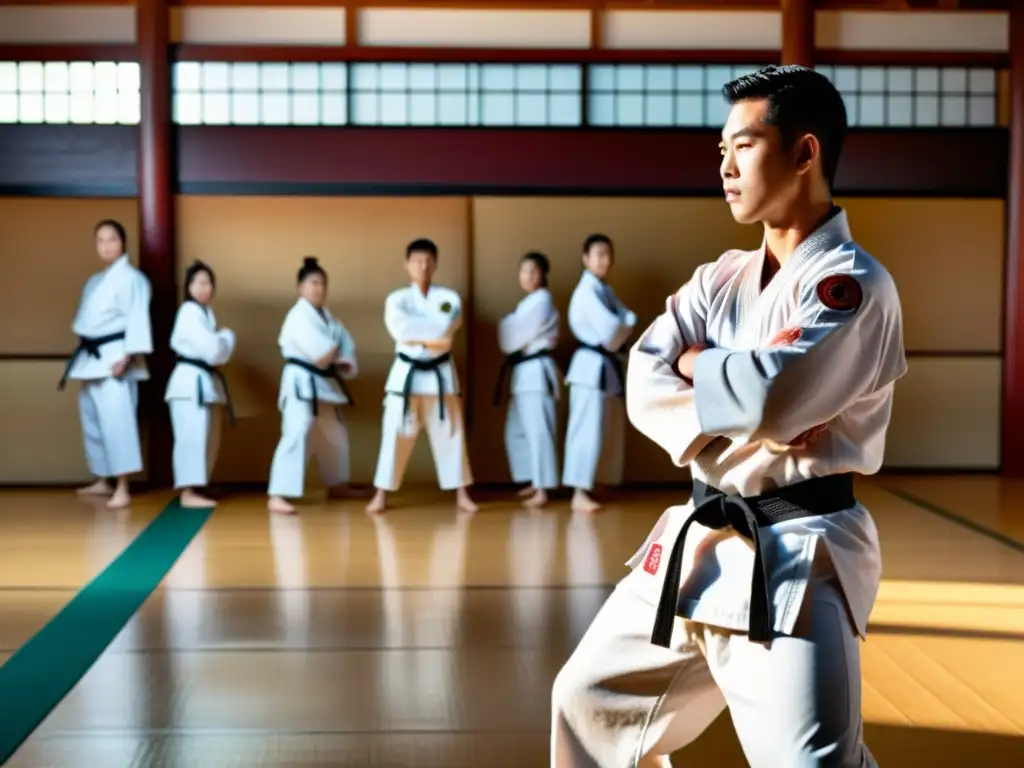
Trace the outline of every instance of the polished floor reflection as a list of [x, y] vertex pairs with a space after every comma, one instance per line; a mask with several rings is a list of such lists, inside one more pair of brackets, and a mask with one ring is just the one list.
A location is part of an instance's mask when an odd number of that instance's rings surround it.
[[[504, 500], [489, 500], [475, 517], [458, 516], [442, 496], [426, 491], [404, 493], [405, 506], [378, 520], [365, 517], [358, 503], [306, 504], [296, 518], [267, 518], [259, 496], [232, 498], [222, 504], [156, 592], [79, 684], [8, 763], [11, 768], [335, 767], [372, 768], [542, 768], [546, 766], [550, 682], [664, 506], [678, 499], [671, 494], [627, 494], [594, 518], [573, 517], [561, 504], [535, 514]], [[879, 763], [890, 766], [1024, 765], [1024, 636], [1024, 545], [1013, 547], [1024, 519], [1024, 485], [976, 478], [885, 479], [858, 489], [877, 519], [884, 547], [885, 579], [863, 652], [866, 734]], [[122, 550], [170, 497], [140, 497], [131, 511], [119, 514], [92, 507], [63, 491], [0, 493], [0, 663], [46, 622], [89, 580]], [[727, 716], [677, 758], [676, 765], [745, 766]], [[886, 485], [1004, 536], [1001, 541], [882, 488]]]

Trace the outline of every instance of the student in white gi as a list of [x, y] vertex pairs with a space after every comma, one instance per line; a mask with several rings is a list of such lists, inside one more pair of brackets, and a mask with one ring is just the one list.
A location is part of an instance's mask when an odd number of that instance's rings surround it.
[[343, 324], [333, 317], [325, 305], [327, 294], [327, 275], [316, 258], [306, 257], [298, 273], [299, 299], [286, 316], [278, 340], [285, 363], [282, 374], [278, 404], [282, 415], [282, 435], [274, 454], [268, 489], [268, 510], [280, 514], [295, 514], [295, 507], [286, 499], [302, 497], [304, 491], [305, 471], [311, 452], [315, 457], [321, 476], [331, 498], [347, 496], [350, 477], [349, 437], [340, 406], [354, 404], [344, 382], [359, 374], [354, 340]]
[[[77, 492], [81, 495], [109, 496], [107, 506], [112, 509], [127, 507], [131, 502], [128, 477], [143, 468], [137, 418], [138, 382], [148, 380], [149, 375], [143, 355], [152, 354], [152, 334], [149, 313], [151, 290], [149, 281], [130, 261], [124, 226], [115, 220], [103, 220], [94, 229], [97, 254], [107, 267], [86, 282], [72, 329], [79, 338], [79, 344], [69, 360], [59, 386], [62, 390], [68, 379], [81, 381], [78, 400], [88, 468], [98, 480]], [[114, 478], [117, 484], [111, 488], [109, 478]]]
[[564, 454], [563, 484], [574, 489], [571, 505], [574, 511], [593, 512], [601, 506], [590, 496], [596, 481], [609, 486], [621, 484], [624, 464], [625, 415], [622, 402], [625, 381], [620, 353], [638, 319], [617, 297], [606, 281], [614, 260], [614, 245], [606, 235], [594, 234], [585, 239], [582, 257], [584, 271], [570, 301], [568, 316], [569, 327], [579, 346], [573, 356], [566, 378], [570, 393], [570, 405]]
[[421, 428], [426, 428], [440, 487], [444, 490], [455, 490], [457, 507], [462, 511], [475, 512], [477, 507], [466, 490], [473, 481], [466, 449], [459, 383], [451, 355], [452, 340], [463, 322], [461, 300], [456, 291], [431, 283], [437, 267], [438, 248], [430, 239], [417, 239], [406, 247], [406, 267], [413, 284], [389, 293], [385, 303], [384, 318], [386, 329], [396, 343], [396, 357], [386, 382], [381, 442], [374, 483], [377, 490], [366, 511], [374, 515], [386, 510], [386, 495], [400, 487], [407, 463]]
[[215, 292], [215, 276], [210, 266], [195, 260], [185, 271], [184, 299], [177, 313], [169, 344], [176, 357], [176, 363], [167, 385], [165, 399], [169, 406], [174, 437], [173, 464], [175, 489], [180, 490], [180, 505], [187, 508], [214, 507], [217, 503], [195, 490], [208, 484], [218, 453], [225, 408], [233, 424], [233, 415], [226, 380], [219, 368], [228, 362], [235, 347], [235, 333], [227, 328], [217, 329], [216, 317], [210, 304]]
[[668, 755], [694, 740], [727, 706], [751, 768], [814, 767], [858, 768], [876, 765], [862, 738], [859, 636], [863, 636], [880, 581], [881, 564], [876, 525], [853, 495], [853, 474], [874, 474], [881, 466], [895, 383], [906, 371], [899, 298], [891, 275], [852, 239], [845, 212], [834, 206], [831, 192], [847, 125], [842, 97], [825, 77], [807, 68], [772, 66], [726, 85], [731, 110], [723, 131], [721, 175], [732, 214], [740, 223], [762, 223], [765, 241], [757, 252], [731, 251], [697, 269], [631, 351], [626, 405], [633, 424], [694, 474], [694, 500], [666, 511], [630, 564], [633, 569], [609, 598], [553, 685], [552, 767], [666, 766]]
[[559, 387], [559, 372], [552, 356], [558, 341], [559, 315], [548, 289], [549, 260], [544, 254], [532, 252], [525, 255], [520, 262], [519, 283], [526, 295], [513, 312], [503, 318], [498, 327], [498, 344], [506, 358], [500, 373], [494, 400], [496, 405], [500, 404], [507, 374], [511, 371], [511, 396], [505, 424], [505, 444], [513, 482], [529, 484], [520, 493], [526, 507], [541, 507], [548, 501], [547, 492], [559, 485], [556, 449], [556, 403]]

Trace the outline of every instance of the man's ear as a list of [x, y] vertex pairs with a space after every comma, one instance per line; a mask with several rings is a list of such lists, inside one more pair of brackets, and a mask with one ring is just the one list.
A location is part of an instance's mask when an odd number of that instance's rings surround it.
[[821, 147], [817, 137], [812, 134], [806, 134], [799, 137], [795, 143], [794, 154], [796, 165], [797, 173], [801, 174], [805, 173], [813, 167], [820, 154]]

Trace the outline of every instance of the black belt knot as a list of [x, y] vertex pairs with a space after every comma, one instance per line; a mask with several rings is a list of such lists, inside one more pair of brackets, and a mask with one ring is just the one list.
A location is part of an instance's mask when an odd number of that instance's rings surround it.
[[506, 378], [515, 367], [525, 362], [552, 356], [552, 350], [548, 349], [544, 349], [528, 354], [520, 350], [506, 356], [501, 365], [493, 396], [493, 402], [494, 406], [500, 405], [503, 397]]
[[[577, 349], [586, 349], [600, 354], [604, 359], [611, 363], [619, 385], [619, 396], [624, 395], [625, 379], [623, 361], [616, 351], [614, 352], [600, 345], [593, 345], [580, 342]], [[602, 392], [607, 391], [607, 367], [602, 364], [599, 385]]]
[[337, 383], [349, 406], [354, 406], [355, 404], [345, 382], [335, 365], [331, 365], [324, 368], [320, 368], [307, 361], [288, 356], [285, 360], [285, 365], [293, 365], [301, 368], [309, 373], [309, 381], [311, 393], [311, 399], [302, 398], [297, 381], [295, 387], [295, 395], [298, 400], [310, 403], [313, 415], [318, 416], [319, 412], [318, 399], [316, 393], [316, 377], [333, 380]]
[[436, 378], [438, 393], [439, 418], [443, 421], [445, 417], [445, 395], [444, 380], [439, 367], [451, 359], [450, 353], [445, 353], [439, 356], [425, 360], [414, 358], [403, 353], [398, 353], [398, 358], [410, 366], [403, 384], [402, 392], [389, 394], [400, 394], [403, 399], [403, 418], [408, 415], [415, 374], [422, 372], [433, 372]]
[[[208, 373], [219, 381], [223, 389], [225, 397], [225, 405], [229, 424], [233, 427], [235, 423], [235, 415], [226, 377], [221, 370], [201, 359], [177, 355], [176, 363], [192, 366]], [[203, 391], [203, 382], [201, 377], [197, 377], [197, 401], [199, 406], [205, 406]]]
[[105, 344], [125, 339], [125, 332], [117, 332], [97, 337], [90, 337], [80, 336], [78, 344], [70, 356], [58, 385], [58, 390], [64, 390], [69, 375], [76, 361], [83, 353], [95, 359], [100, 359], [100, 348]]
[[748, 636], [753, 642], [770, 642], [773, 625], [769, 587], [759, 530], [779, 523], [804, 517], [826, 515], [856, 506], [852, 473], [809, 479], [753, 497], [725, 493], [700, 481], [694, 481], [693, 497], [694, 509], [676, 539], [666, 566], [665, 579], [656, 615], [651, 643], [669, 648], [678, 604], [685, 539], [691, 525], [696, 522], [714, 531], [730, 527], [752, 542], [755, 556], [751, 585]]

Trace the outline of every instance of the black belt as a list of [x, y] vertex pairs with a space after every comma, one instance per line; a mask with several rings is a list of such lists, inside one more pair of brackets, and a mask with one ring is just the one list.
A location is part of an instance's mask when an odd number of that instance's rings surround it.
[[518, 351], [506, 356], [501, 365], [493, 397], [493, 404], [496, 406], [500, 405], [503, 396], [505, 380], [510, 371], [519, 365], [528, 361], [539, 359], [552, 356], [552, 350], [548, 349], [544, 349], [533, 353], [527, 354], [521, 351]]
[[[219, 381], [224, 391], [228, 421], [231, 426], [235, 426], [235, 416], [232, 402], [226, 378], [221, 370], [202, 360], [179, 355], [175, 357], [177, 363], [193, 366], [212, 375]], [[205, 405], [203, 394], [203, 383], [201, 377], [197, 379], [197, 401], [200, 406]]]
[[[600, 354], [603, 358], [611, 363], [618, 380], [620, 396], [624, 393], [624, 384], [625, 380], [623, 363], [618, 354], [602, 346], [582, 343], [579, 343], [578, 349], [586, 349]], [[602, 392], [607, 391], [607, 367], [602, 364], [599, 386]]]
[[404, 382], [402, 392], [389, 394], [400, 394], [403, 399], [403, 418], [407, 415], [409, 410], [412, 387], [415, 374], [421, 372], [434, 372], [438, 388], [438, 397], [439, 417], [443, 421], [445, 417], [445, 410], [444, 403], [445, 399], [444, 382], [440, 367], [451, 359], [450, 353], [445, 353], [437, 357], [425, 360], [413, 358], [403, 353], [398, 353], [397, 357], [410, 366]]
[[319, 412], [318, 401], [316, 394], [316, 376], [336, 381], [349, 406], [355, 406], [354, 401], [345, 383], [334, 364], [323, 369], [303, 360], [289, 357], [285, 359], [285, 365], [295, 365], [310, 373], [309, 381], [311, 390], [311, 400], [307, 400], [301, 396], [297, 382], [295, 392], [296, 398], [302, 401], [311, 403], [313, 415], [317, 416]]
[[119, 332], [97, 337], [88, 337], [80, 336], [78, 345], [69, 358], [61, 378], [58, 384], [58, 390], [63, 390], [69, 375], [78, 357], [84, 353], [96, 359], [100, 359], [100, 348], [108, 343], [125, 339], [125, 332]]
[[695, 508], [676, 539], [668, 563], [651, 639], [652, 643], [666, 648], [670, 646], [674, 621], [677, 612], [685, 538], [694, 521], [715, 531], [730, 527], [753, 543], [755, 556], [751, 587], [748, 636], [751, 641], [770, 642], [773, 629], [767, 577], [758, 529], [794, 519], [829, 514], [856, 506], [852, 473], [810, 479], [757, 496], [745, 498], [738, 495], [728, 495], [699, 481], [694, 480], [693, 501]]

